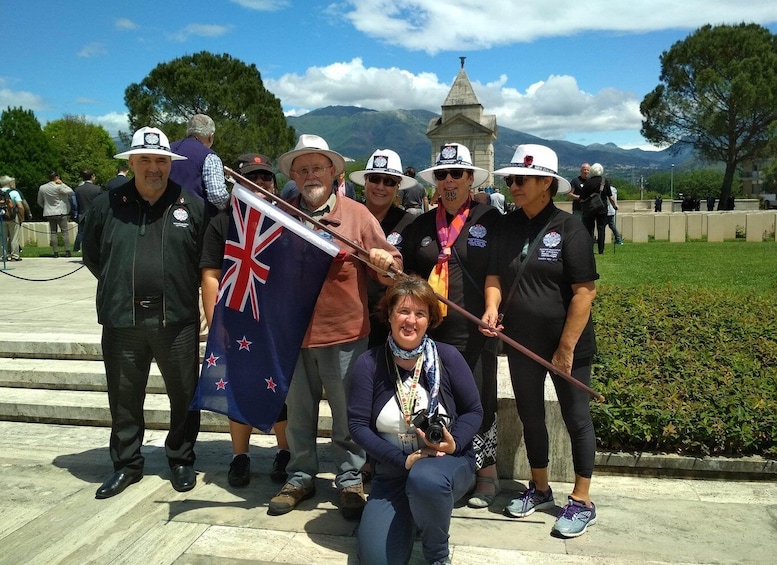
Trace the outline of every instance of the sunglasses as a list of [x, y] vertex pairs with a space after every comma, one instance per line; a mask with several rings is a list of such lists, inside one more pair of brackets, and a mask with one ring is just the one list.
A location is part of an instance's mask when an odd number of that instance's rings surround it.
[[398, 185], [399, 181], [393, 177], [380, 174], [370, 174], [365, 177], [368, 182], [375, 184], [380, 184], [382, 183], [385, 187], [392, 188]]
[[518, 186], [523, 186], [528, 179], [533, 177], [531, 175], [511, 175], [504, 178], [505, 182], [508, 188], [514, 183]]
[[259, 170], [260, 171], [255, 171], [248, 173], [244, 175], [247, 179], [252, 181], [261, 180], [267, 182], [271, 181], [273, 178], [273, 173], [269, 171]]
[[435, 179], [439, 181], [445, 180], [449, 174], [454, 179], [461, 179], [465, 173], [466, 169], [440, 169], [433, 172]]

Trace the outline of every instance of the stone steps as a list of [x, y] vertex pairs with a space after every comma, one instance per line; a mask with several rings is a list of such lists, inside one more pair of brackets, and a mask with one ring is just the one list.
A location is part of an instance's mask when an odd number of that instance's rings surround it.
[[[110, 427], [111, 419], [107, 394], [103, 391], [67, 390], [58, 390], [31, 388], [3, 387], [0, 399], [0, 420], [21, 422]], [[165, 393], [148, 393], [144, 405], [145, 422], [148, 429], [167, 429], [169, 422], [169, 403]], [[201, 411], [201, 431], [216, 432], [229, 432], [227, 416], [207, 411]], [[322, 400], [319, 411], [319, 436], [326, 437], [331, 436], [331, 413], [326, 402]]]
[[[76, 334], [71, 336], [44, 333], [0, 332], [0, 421], [108, 427], [111, 421], [109, 412], [99, 335]], [[755, 457], [734, 459], [716, 458], [699, 458], [654, 454], [598, 452], [596, 458], [597, 469], [665, 475], [670, 474], [755, 477], [777, 477], [777, 462]], [[505, 356], [500, 358], [498, 376], [498, 420], [499, 442], [497, 465], [499, 476], [504, 479], [524, 480], [530, 476], [522, 434], [522, 426], [517, 415]], [[548, 472], [551, 480], [569, 482], [574, 480], [569, 441], [551, 381], [547, 378], [545, 389], [546, 424], [548, 428], [551, 454]], [[163, 382], [156, 365], [152, 364], [145, 405], [146, 424], [149, 429], [166, 430], [169, 422], [169, 407]], [[203, 432], [228, 433], [228, 421], [225, 416], [203, 410], [201, 428]], [[320, 437], [331, 437], [331, 409], [324, 399], [320, 404], [318, 426]]]
[[[0, 337], [0, 420], [25, 422], [109, 427], [111, 422], [100, 342], [100, 336], [79, 336], [75, 339], [65, 336], [32, 334], [12, 336], [3, 333]], [[167, 429], [169, 422], [169, 405], [163, 380], [156, 364], [152, 362], [144, 408], [147, 429]], [[203, 410], [201, 418], [201, 431], [229, 432], [228, 419], [223, 415]], [[319, 436], [331, 437], [331, 411], [326, 401], [322, 401], [319, 410]]]

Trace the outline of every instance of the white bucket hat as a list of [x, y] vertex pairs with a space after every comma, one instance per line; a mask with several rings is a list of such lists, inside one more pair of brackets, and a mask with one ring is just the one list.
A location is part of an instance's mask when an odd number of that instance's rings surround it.
[[124, 152], [115, 155], [114, 158], [119, 159], [127, 159], [130, 155], [139, 154], [152, 154], [168, 156], [173, 160], [184, 160], [188, 158], [172, 152], [168, 138], [160, 129], [151, 127], [144, 127], [139, 129], [134, 133], [130, 149]]
[[489, 173], [484, 169], [474, 166], [469, 149], [464, 145], [457, 143], [446, 143], [441, 148], [436, 158], [435, 165], [419, 172], [418, 176], [432, 185], [436, 185], [436, 180], [434, 177], [434, 171], [441, 169], [465, 169], [473, 171], [474, 180], [471, 189], [483, 184], [488, 179]]
[[290, 177], [290, 171], [293, 161], [298, 157], [306, 154], [319, 153], [324, 155], [330, 159], [335, 169], [335, 177], [345, 169], [345, 160], [343, 156], [336, 152], [329, 149], [327, 142], [319, 136], [308, 134], [302, 134], [299, 138], [296, 147], [292, 150], [281, 155], [278, 160], [278, 167], [281, 173]]
[[557, 154], [550, 148], [542, 145], [532, 144], [525, 144], [517, 147], [511, 162], [508, 166], [494, 171], [494, 175], [499, 176], [519, 175], [540, 176], [553, 176], [559, 180], [558, 193], [568, 193], [571, 187], [569, 182], [558, 174], [558, 161]]
[[386, 149], [378, 149], [372, 155], [367, 162], [365, 170], [355, 171], [348, 176], [352, 181], [361, 185], [365, 184], [366, 176], [373, 173], [380, 173], [400, 178], [399, 189], [405, 189], [414, 185], [417, 182], [411, 177], [404, 175], [401, 160], [398, 154], [392, 150]]

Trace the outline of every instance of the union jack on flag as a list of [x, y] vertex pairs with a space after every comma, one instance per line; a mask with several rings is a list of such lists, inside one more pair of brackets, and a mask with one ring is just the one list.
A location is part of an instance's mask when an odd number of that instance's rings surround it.
[[[252, 315], [255, 320], [259, 320], [258, 284], [265, 284], [271, 267], [260, 261], [258, 256], [269, 246], [280, 237], [283, 229], [282, 225], [269, 219], [267, 215], [261, 213], [259, 209], [250, 207], [244, 208], [237, 205], [232, 207], [232, 218], [237, 229], [236, 241], [228, 239], [225, 244], [224, 259], [234, 262], [223, 274], [219, 289], [218, 300], [226, 296], [225, 304], [228, 308], [241, 311], [245, 309], [246, 303], [250, 301]], [[265, 229], [264, 223], [269, 224]]]
[[232, 212], [226, 237], [222, 276], [196, 394], [191, 409], [204, 409], [227, 415], [234, 420], [249, 424], [265, 432], [270, 431], [282, 409], [303, 339], [310, 322], [315, 304], [333, 259], [340, 252], [338, 247], [284, 212], [238, 185], [232, 190]]

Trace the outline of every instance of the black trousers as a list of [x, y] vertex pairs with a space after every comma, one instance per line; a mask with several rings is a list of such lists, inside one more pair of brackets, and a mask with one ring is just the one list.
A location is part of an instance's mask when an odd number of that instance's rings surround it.
[[198, 328], [196, 324], [168, 327], [161, 327], [158, 314], [142, 318], [134, 328], [103, 328], [102, 345], [112, 423], [110, 442], [110, 454], [116, 471], [143, 472], [144, 460], [141, 451], [145, 428], [143, 407], [152, 358], [156, 361], [164, 381], [170, 404], [170, 425], [165, 447], [170, 467], [178, 464], [191, 465], [195, 462], [194, 444], [199, 431], [200, 411], [190, 411], [189, 407], [197, 386], [199, 369]]
[[583, 216], [582, 221], [587, 230], [593, 239], [594, 231], [594, 224], [596, 227], [597, 234], [596, 241], [598, 248], [598, 254], [603, 254], [605, 249], [605, 229], [607, 225], [607, 215], [606, 213], [595, 216]]
[[[547, 468], [549, 461], [549, 438], [545, 420], [544, 384], [547, 372], [546, 368], [518, 351], [511, 348], [507, 351], [508, 361], [518, 414], [524, 429], [524, 439], [530, 468]], [[593, 474], [596, 445], [596, 439], [590, 411], [590, 396], [561, 377], [551, 373], [551, 377], [556, 391], [562, 415], [571, 440], [573, 464], [576, 474], [589, 479]], [[590, 385], [591, 375], [591, 358], [574, 360], [571, 372], [572, 376], [586, 385]], [[552, 357], [552, 352], [534, 351], [548, 360]]]

